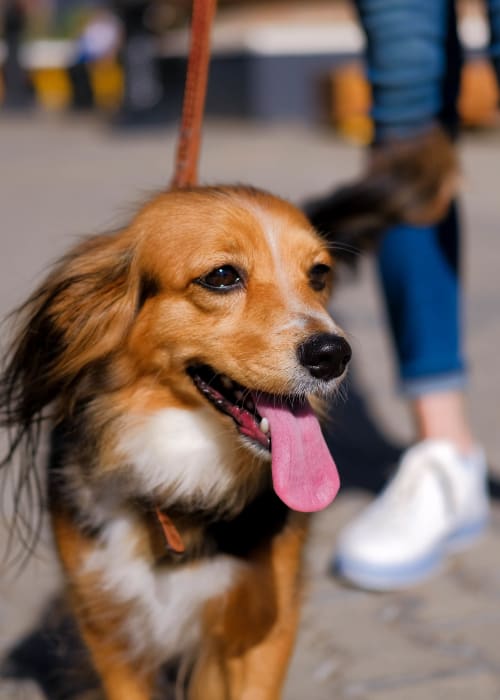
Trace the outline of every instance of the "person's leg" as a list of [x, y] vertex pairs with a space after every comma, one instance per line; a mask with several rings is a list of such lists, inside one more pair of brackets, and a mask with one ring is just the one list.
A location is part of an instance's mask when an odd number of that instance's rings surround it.
[[465, 372], [461, 344], [461, 317], [457, 219], [454, 206], [443, 223], [436, 227], [399, 226], [388, 232], [382, 240], [378, 255], [378, 267], [397, 355], [402, 390], [408, 398], [415, 417], [418, 443], [404, 454], [395, 476], [376, 500], [340, 533], [335, 562], [337, 573], [364, 588], [389, 589], [411, 585], [435, 571], [450, 546], [471, 541], [481, 532], [487, 519], [486, 466], [483, 453], [475, 444], [465, 412], [464, 395]]
[[[436, 569], [448, 548], [476, 536], [484, 526], [488, 511], [484, 454], [474, 444], [464, 406], [465, 369], [462, 353], [458, 223], [455, 206], [440, 225], [419, 226], [400, 225], [384, 234], [377, 255], [380, 280], [398, 360], [400, 380], [415, 417], [418, 442], [404, 455], [393, 480], [376, 500], [340, 533], [335, 561], [336, 571], [359, 587], [389, 589], [413, 584]], [[359, 12], [367, 33], [369, 73], [373, 85], [376, 138], [378, 145], [421, 133], [439, 121], [452, 136], [456, 128], [456, 99], [460, 61], [453, 4], [447, 0], [358, 0]]]
[[488, 0], [488, 10], [490, 29], [490, 54], [496, 73], [498, 81], [500, 85], [500, 0]]
[[464, 384], [464, 363], [462, 355], [460, 326], [461, 315], [458, 249], [458, 233], [455, 214], [452, 209], [441, 226], [399, 226], [385, 233], [377, 254], [378, 270], [396, 350], [403, 392], [410, 397], [425, 393], [429, 389], [452, 389], [462, 388]]
[[[419, 227], [404, 225], [387, 232], [378, 251], [378, 270], [398, 360], [402, 385], [409, 398], [416, 421], [417, 438], [440, 437], [450, 439], [463, 451], [471, 450], [473, 441], [465, 413], [463, 397], [464, 363], [462, 355], [458, 220], [456, 208], [452, 207], [445, 221], [438, 226]], [[456, 103], [462, 59], [457, 33], [454, 3], [449, 0], [357, 0], [357, 7], [367, 38], [367, 62], [374, 100], [373, 115], [376, 127], [376, 142], [380, 144], [418, 133], [438, 120], [451, 135], [455, 135], [457, 124]], [[491, 5], [500, 5], [499, 0], [491, 0]]]
[[[442, 438], [450, 441], [465, 453], [473, 449], [473, 438], [466, 412], [463, 391], [465, 381], [462, 342], [461, 294], [459, 253], [460, 241], [457, 210], [454, 206], [443, 223], [438, 227], [419, 228], [406, 226], [388, 232], [378, 253], [379, 273], [398, 357], [401, 380], [414, 414], [417, 440]], [[427, 21], [447, 23], [446, 37], [439, 35], [440, 43], [444, 42], [446, 59], [444, 63], [436, 58], [432, 61], [435, 79], [441, 81], [441, 92], [436, 96], [436, 81], [429, 87], [426, 102], [429, 110], [439, 110], [439, 120], [450, 134], [455, 135], [458, 120], [456, 106], [462, 60], [457, 34], [454, 7], [439, 2], [434, 4], [432, 16], [427, 10]], [[495, 5], [500, 47], [500, 0], [490, 0], [491, 14]], [[387, 134], [387, 124], [379, 127], [379, 140]], [[384, 101], [383, 84], [375, 98]], [[432, 33], [427, 25], [426, 34], [428, 42]]]
[[417, 440], [431, 439], [447, 439], [463, 453], [473, 450], [474, 441], [466, 414], [463, 392], [465, 381], [465, 372], [462, 347], [461, 298], [459, 248], [459, 236], [456, 211], [453, 207], [446, 219], [439, 227], [422, 227], [402, 226], [389, 231], [382, 241], [378, 254], [378, 269], [396, 349], [402, 389], [410, 401], [416, 424]]
[[448, 37], [449, 0], [356, 0], [356, 5], [367, 42], [366, 53], [368, 76], [373, 96], [372, 116], [375, 122], [376, 142], [381, 143], [415, 134], [430, 127], [437, 120], [443, 109], [443, 89], [447, 68], [446, 46]]
[[413, 412], [418, 441], [429, 440], [445, 440], [455, 445], [460, 453], [466, 455], [475, 449], [475, 443], [466, 411], [464, 394], [460, 389], [427, 393], [416, 397], [411, 402], [411, 407]]

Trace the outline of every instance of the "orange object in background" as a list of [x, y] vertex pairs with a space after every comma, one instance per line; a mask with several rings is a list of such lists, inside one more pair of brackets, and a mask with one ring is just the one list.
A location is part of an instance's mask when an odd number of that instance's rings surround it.
[[459, 113], [463, 124], [468, 127], [485, 127], [494, 125], [498, 120], [499, 113], [498, 108], [500, 95], [493, 66], [485, 59], [477, 59], [466, 62], [462, 71], [461, 88], [458, 105]]
[[[371, 103], [371, 91], [361, 62], [346, 64], [335, 70], [331, 76], [331, 118], [339, 133], [348, 140], [358, 144], [370, 143], [373, 133], [373, 126], [369, 114]], [[490, 127], [500, 122], [498, 108], [500, 96], [493, 67], [486, 59], [471, 59], [465, 63], [462, 71], [461, 86], [458, 103], [459, 115], [464, 126], [470, 128]]]
[[69, 106], [71, 99], [71, 83], [67, 73], [63, 68], [38, 68], [31, 71], [30, 74], [35, 90], [38, 104], [44, 109], [51, 111], [55, 111], [63, 109]]
[[89, 64], [89, 69], [90, 79], [96, 107], [106, 110], [112, 110], [118, 108], [122, 101], [124, 89], [124, 81], [123, 70], [116, 60], [112, 58], [103, 58]]
[[365, 145], [371, 142], [373, 135], [373, 125], [369, 113], [371, 105], [371, 90], [361, 63], [356, 62], [343, 65], [334, 72], [331, 77], [331, 115], [334, 124], [342, 136], [348, 140], [361, 145]]
[[[107, 110], [115, 109], [120, 105], [123, 94], [123, 70], [116, 60], [106, 58], [88, 64], [89, 75], [95, 106], [100, 109]], [[57, 111], [65, 109], [71, 105], [73, 90], [70, 78], [65, 68], [39, 68], [31, 71], [30, 73], [36, 93], [38, 104], [44, 109], [51, 111]], [[2, 93], [0, 84], [0, 99]]]

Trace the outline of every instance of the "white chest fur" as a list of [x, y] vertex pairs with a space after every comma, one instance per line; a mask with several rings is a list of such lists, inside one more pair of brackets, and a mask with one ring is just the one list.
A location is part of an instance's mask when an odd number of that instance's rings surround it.
[[95, 572], [102, 587], [117, 602], [126, 604], [128, 613], [123, 622], [123, 629], [127, 636], [132, 657], [138, 657], [145, 653], [150, 659], [153, 655], [160, 663], [193, 647], [200, 635], [200, 618], [203, 605], [209, 599], [221, 595], [231, 587], [239, 570], [243, 565], [230, 557], [221, 555], [209, 560], [203, 560], [171, 570], [154, 568], [138, 554], [137, 530], [132, 515], [124, 514], [107, 526], [101, 536], [99, 544], [87, 558], [84, 564], [84, 573]]
[[146, 496], [167, 493], [172, 501], [185, 500], [196, 503], [201, 507], [210, 508], [220, 505], [233, 494], [236, 484], [238, 465], [241, 453], [236, 446], [233, 427], [224, 425], [212, 409], [201, 409], [194, 411], [175, 409], [163, 409], [147, 416], [130, 419], [123, 429], [119, 438], [118, 450], [130, 466], [135, 490]]

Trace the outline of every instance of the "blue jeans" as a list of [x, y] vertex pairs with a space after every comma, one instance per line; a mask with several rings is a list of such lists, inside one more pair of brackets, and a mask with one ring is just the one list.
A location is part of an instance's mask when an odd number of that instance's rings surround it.
[[498, 82], [500, 83], [500, 0], [488, 0], [488, 13], [490, 28], [490, 51], [492, 62], [496, 72]]
[[456, 207], [452, 207], [446, 219], [438, 226], [397, 226], [386, 233], [382, 240], [377, 256], [379, 276], [386, 304], [387, 312], [395, 343], [399, 365], [401, 389], [406, 396], [417, 396], [432, 392], [463, 388], [465, 381], [465, 366], [462, 349], [461, 306], [461, 291], [459, 279], [459, 234]]
[[[459, 233], [457, 210], [454, 205], [441, 225], [427, 227], [399, 226], [387, 232], [378, 251], [378, 270], [397, 355], [402, 389], [405, 394], [415, 396], [434, 391], [462, 388], [465, 382], [465, 366], [462, 347], [462, 335]], [[452, 0], [355, 0], [366, 35], [368, 74], [373, 94], [373, 116], [375, 124], [375, 142], [381, 143], [423, 132], [438, 122], [454, 137], [457, 126], [456, 104], [462, 56], [457, 34], [455, 8]], [[500, 77], [500, 0], [490, 0], [488, 5], [491, 29], [491, 54]]]

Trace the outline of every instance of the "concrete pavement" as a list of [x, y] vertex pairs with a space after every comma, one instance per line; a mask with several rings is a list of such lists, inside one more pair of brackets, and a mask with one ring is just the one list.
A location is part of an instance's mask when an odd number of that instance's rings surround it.
[[[500, 342], [500, 208], [498, 190], [500, 139], [499, 133], [466, 136], [462, 148], [468, 235], [466, 260], [468, 339], [471, 370], [469, 401], [473, 424], [491, 462], [493, 516], [490, 531], [474, 549], [454, 558], [436, 578], [414, 589], [396, 594], [372, 594], [344, 587], [327, 573], [337, 531], [371, 498], [360, 480], [349, 479], [349, 464], [339, 464], [349, 483], [331, 508], [316, 517], [308, 558], [308, 590], [301, 629], [284, 699], [344, 700], [435, 700], [500, 700], [500, 487], [500, 430], [498, 349]], [[120, 223], [150, 191], [165, 187], [171, 175], [175, 138], [173, 130], [121, 135], [92, 120], [66, 120], [41, 116], [29, 119], [0, 119], [0, 215], [0, 313], [2, 317], [28, 294], [48, 264], [81, 234], [96, 232]], [[302, 126], [268, 126], [220, 122], [207, 124], [201, 172], [203, 182], [243, 182], [262, 186], [297, 202], [330, 188], [358, 171], [363, 153], [334, 139], [329, 132]], [[365, 420], [372, 421], [395, 446], [411, 441], [411, 424], [404, 404], [395, 396], [390, 349], [370, 261], [365, 260], [360, 279], [342, 283], [332, 302], [332, 309], [350, 335], [355, 355], [355, 390], [360, 397]], [[38, 556], [17, 580], [5, 572], [0, 579], [0, 654], [31, 627], [51, 593], [58, 589], [59, 578], [48, 534]], [[0, 699], [39, 700], [39, 692], [31, 685], [0, 681]], [[359, 429], [360, 459], [366, 461], [366, 474], [375, 473], [379, 467], [365, 430]], [[350, 427], [338, 422], [338, 438], [341, 443]], [[353, 422], [361, 417], [354, 411]]]

